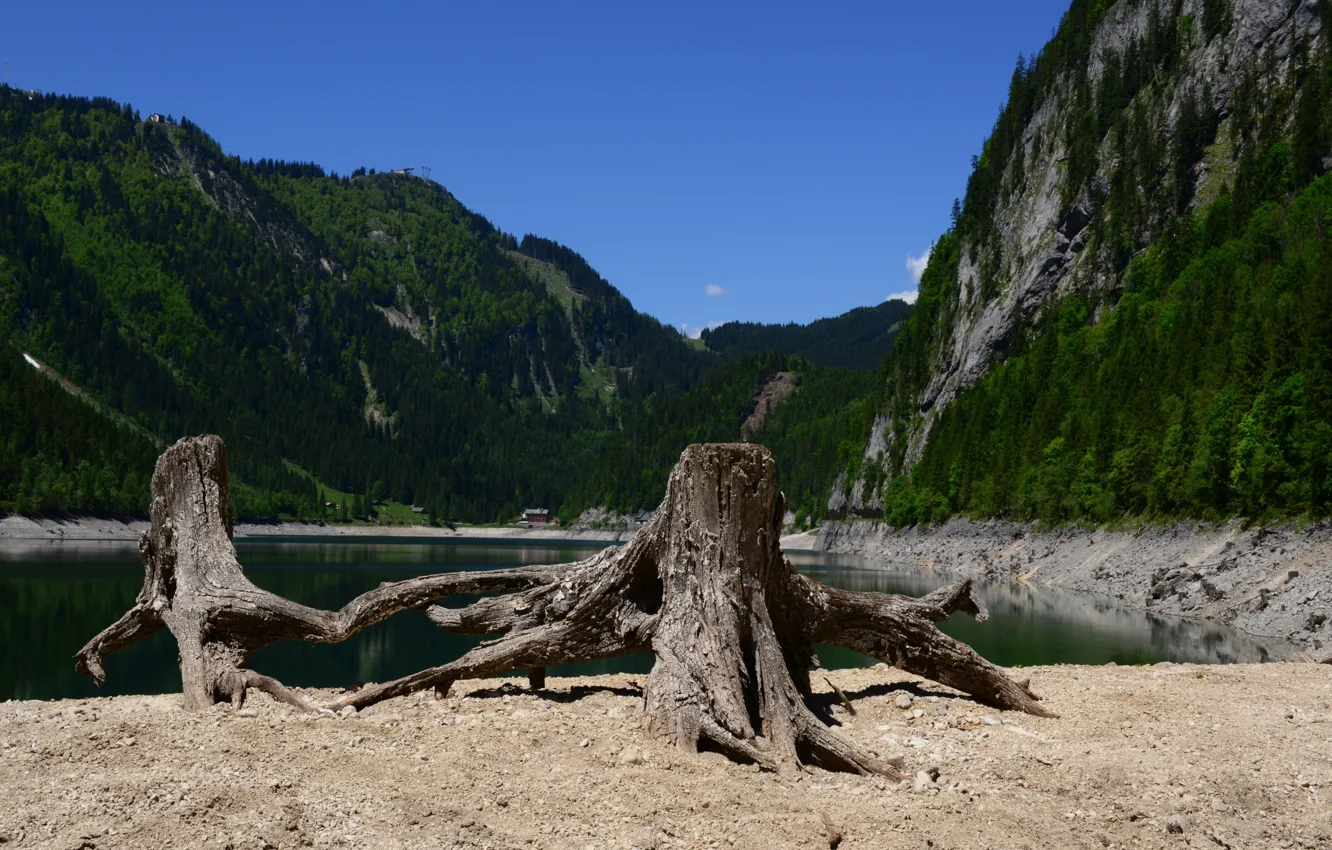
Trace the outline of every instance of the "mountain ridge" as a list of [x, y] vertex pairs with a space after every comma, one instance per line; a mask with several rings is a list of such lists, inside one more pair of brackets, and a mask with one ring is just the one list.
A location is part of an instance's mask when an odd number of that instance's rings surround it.
[[[620, 476], [656, 482], [656, 474], [607, 467], [628, 433], [653, 434], [652, 458], [678, 454], [689, 435], [707, 432], [738, 439], [771, 355], [723, 358], [638, 310], [575, 250], [531, 234], [519, 240], [461, 204], [445, 187], [413, 175], [362, 169], [343, 177], [306, 162], [241, 161], [188, 119], [147, 118], [111, 99], [37, 95], [0, 86], [0, 349], [9, 360], [0, 402], [19, 406], [29, 384], [21, 354], [28, 351], [96, 403], [74, 417], [93, 442], [72, 443], [61, 424], [71, 408], [56, 394], [0, 427], [0, 509], [21, 513], [142, 513], [151, 448], [202, 430], [222, 434], [231, 452], [237, 517], [365, 518], [378, 498], [422, 506], [430, 517], [491, 522], [538, 503], [571, 512], [621, 496], [635, 509], [655, 505], [655, 485], [621, 488]], [[799, 457], [835, 458], [846, 434], [839, 428], [811, 435], [815, 451], [784, 443], [801, 489], [788, 494], [817, 515], [834, 462], [819, 470]], [[821, 416], [802, 396], [842, 405], [857, 401], [859, 381], [812, 365], [783, 407]], [[713, 390], [735, 400], [721, 419], [714, 405], [683, 400], [704, 376], [729, 361]], [[121, 415], [136, 435], [131, 452], [112, 427], [97, 441], [97, 410]], [[654, 431], [645, 423], [669, 409], [681, 411], [680, 427]], [[346, 503], [330, 516], [329, 493]], [[773, 427], [792, 427], [779, 412]]]
[[701, 338], [709, 350], [728, 357], [750, 355], [773, 350], [806, 357], [825, 366], [858, 369], [877, 369], [892, 352], [901, 325], [910, 316], [911, 306], [897, 298], [875, 305], [855, 308], [837, 316], [818, 319], [805, 324], [769, 324], [750, 322], [730, 322], [702, 331]]
[[[922, 279], [919, 301], [882, 380], [883, 401], [859, 456], [847, 465], [828, 505], [832, 515], [886, 517], [898, 524], [937, 521], [956, 512], [1033, 520], [1102, 522], [1127, 514], [1167, 517], [1281, 516], [1330, 510], [1315, 423], [1329, 414], [1324, 397], [1325, 364], [1286, 357], [1272, 344], [1289, 331], [1315, 351], [1327, 340], [1301, 317], [1286, 329], [1265, 317], [1282, 298], [1270, 277], [1277, 267], [1313, 305], [1326, 302], [1325, 283], [1297, 264], [1272, 263], [1259, 234], [1276, 227], [1282, 251], [1324, 251], [1322, 238], [1302, 231], [1295, 215], [1321, 215], [1316, 184], [1332, 154], [1328, 4], [1261, 0], [1075, 0], [1043, 52], [1015, 68], [1007, 104], [974, 165], [964, 201], [954, 204], [953, 225], [938, 242]], [[1097, 377], [1095, 362], [1118, 335], [1130, 334], [1158, 357], [1151, 364], [1120, 348], [1120, 372]], [[1266, 349], [1240, 370], [1228, 353], [1253, 337]], [[1252, 446], [1262, 444], [1265, 484], [1247, 481]], [[1153, 390], [1107, 404], [1110, 385], [1150, 386]], [[1161, 309], [1180, 317], [1179, 329], [1150, 321]], [[1234, 290], [1224, 275], [1253, 275], [1253, 287]], [[1295, 416], [1284, 426], [1271, 418], [1281, 403]], [[1249, 335], [1244, 310], [1265, 316]], [[1174, 360], [1188, 364], [1188, 376], [1170, 371]], [[1300, 389], [1280, 389], [1295, 377]], [[1299, 392], [1300, 401], [1275, 401]]]

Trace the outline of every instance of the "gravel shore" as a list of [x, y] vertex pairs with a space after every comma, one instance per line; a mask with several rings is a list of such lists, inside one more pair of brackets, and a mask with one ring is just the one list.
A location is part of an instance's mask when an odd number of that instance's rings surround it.
[[957, 519], [932, 529], [895, 529], [870, 521], [827, 523], [820, 531], [816, 547], [823, 551], [861, 554], [879, 568], [976, 577], [991, 581], [1024, 583], [1109, 596], [1162, 614], [1218, 620], [1256, 636], [1280, 638], [1304, 649], [1317, 660], [1332, 659], [1332, 522], [1252, 528], [1233, 523], [1219, 526], [1188, 524], [1120, 531], [1061, 528], [1041, 530], [1019, 523]]
[[[614, 544], [627, 542], [633, 535], [632, 531], [589, 528], [460, 527], [456, 530], [425, 526], [364, 526], [282, 522], [269, 524], [241, 523], [235, 527], [236, 539], [275, 537], [381, 537], [390, 539], [417, 538], [468, 540], [538, 540]], [[116, 542], [137, 543], [140, 535], [149, 529], [147, 521], [88, 518], [74, 518], [59, 520], [7, 516], [0, 519], [0, 546], [24, 547], [42, 543], [80, 542]], [[784, 535], [780, 544], [787, 550], [814, 550], [817, 544], [817, 535], [806, 532]]]
[[[451, 698], [412, 697], [391, 701], [346, 719], [307, 716], [256, 695], [245, 708], [186, 714], [177, 695], [0, 704], [0, 843], [19, 848], [514, 848], [827, 848], [826, 819], [843, 837], [840, 848], [1324, 848], [1332, 846], [1332, 667], [1284, 663], [1267, 665], [1031, 668], [1022, 672], [1060, 718], [1044, 719], [994, 711], [937, 686], [882, 667], [828, 673], [853, 702], [854, 717], [823, 694], [846, 734], [886, 756], [900, 756], [910, 779], [902, 783], [811, 770], [785, 775], [762, 773], [712, 754], [693, 755], [647, 740], [637, 731], [641, 676], [552, 679], [548, 690], [532, 695], [513, 679], [458, 683]], [[332, 692], [305, 692], [313, 699], [330, 699]]]

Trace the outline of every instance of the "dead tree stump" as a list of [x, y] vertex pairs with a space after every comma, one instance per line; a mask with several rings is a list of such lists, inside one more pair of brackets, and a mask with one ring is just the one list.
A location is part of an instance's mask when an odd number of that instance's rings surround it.
[[[161, 456], [153, 476], [152, 529], [139, 543], [145, 566], [145, 584], [133, 608], [79, 651], [76, 665], [102, 683], [102, 658], [166, 626], [179, 644], [185, 706], [196, 710], [224, 700], [239, 706], [252, 686], [299, 707], [310, 707], [275, 680], [245, 668], [249, 654], [279, 639], [334, 643], [405, 608], [420, 608], [438, 627], [458, 633], [500, 635], [446, 664], [348, 694], [330, 707], [359, 707], [429, 688], [445, 694], [453, 682], [526, 668], [532, 688], [544, 687], [546, 667], [652, 649], [657, 659], [644, 687], [643, 729], [648, 735], [694, 751], [703, 745], [770, 769], [815, 764], [833, 770], [900, 776], [892, 766], [834, 732], [810, 707], [813, 642], [845, 645], [999, 707], [1048, 716], [1031, 691], [934, 626], [956, 611], [987, 617], [968, 580], [920, 599], [836, 590], [797, 573], [778, 547], [785, 500], [777, 491], [774, 462], [766, 448], [746, 444], [696, 445], [686, 449], [670, 478], [665, 499], [651, 522], [627, 544], [573, 564], [433, 575], [382, 585], [333, 612], [309, 608], [257, 588], [244, 576], [232, 546], [225, 448], [217, 436], [182, 439]], [[443, 607], [437, 600], [456, 594], [504, 593], [461, 608]]]
[[895, 768], [836, 734], [809, 707], [813, 641], [845, 645], [966, 692], [997, 707], [1048, 716], [1028, 687], [1013, 681], [966, 646], [939, 632], [933, 625], [959, 610], [984, 620], [985, 611], [968, 580], [920, 599], [836, 590], [800, 575], [782, 555], [778, 544], [785, 501], [777, 491], [773, 458], [765, 448], [746, 444], [689, 446], [671, 475], [665, 499], [651, 522], [623, 548], [606, 550], [586, 561], [566, 566], [551, 583], [455, 609], [431, 605], [425, 612], [440, 628], [461, 633], [502, 635], [449, 663], [345, 696], [331, 707], [361, 707], [430, 687], [444, 693], [455, 680], [603, 658], [651, 648], [657, 659], [645, 685], [642, 725], [647, 734], [690, 750], [706, 745], [767, 768], [813, 764], [836, 770], [897, 776]]
[[225, 444], [220, 438], [212, 435], [179, 440], [159, 457], [152, 481], [151, 528], [139, 543], [145, 571], [144, 585], [133, 607], [115, 623], [89, 641], [76, 655], [77, 670], [92, 675], [99, 686], [104, 680], [103, 658], [166, 627], [178, 644], [185, 707], [198, 710], [223, 700], [241, 706], [248, 688], [258, 688], [283, 701], [307, 709], [313, 708], [273, 679], [244, 667], [249, 654], [280, 639], [335, 643], [403, 608], [417, 607], [452, 594], [513, 590], [546, 583], [558, 574], [555, 568], [540, 567], [423, 577], [386, 585], [361, 595], [339, 611], [326, 611], [303, 606], [254, 586], [243, 573], [233, 546]]

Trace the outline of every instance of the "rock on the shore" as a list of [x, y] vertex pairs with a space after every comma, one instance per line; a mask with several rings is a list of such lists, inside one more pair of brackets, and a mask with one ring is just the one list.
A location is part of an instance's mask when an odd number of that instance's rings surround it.
[[1255, 636], [1280, 639], [1308, 651], [1313, 660], [1332, 659], [1332, 619], [1327, 613], [1332, 603], [1332, 521], [1325, 520], [1302, 527], [1290, 525], [1252, 529], [1237, 522], [1216, 526], [1192, 523], [1114, 531], [1070, 527], [1042, 530], [1023, 523], [954, 519], [936, 528], [895, 530], [873, 521], [828, 522], [819, 530], [819, 550], [863, 555], [882, 568], [1011, 583], [1018, 580], [1031, 585], [1114, 597], [1123, 603], [1162, 614], [1217, 620]]

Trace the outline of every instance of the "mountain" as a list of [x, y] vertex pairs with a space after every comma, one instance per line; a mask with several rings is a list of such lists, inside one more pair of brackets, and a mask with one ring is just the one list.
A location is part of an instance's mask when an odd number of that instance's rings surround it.
[[570, 494], [569, 506], [607, 506], [626, 512], [655, 507], [681, 451], [691, 443], [748, 441], [764, 445], [774, 453], [779, 485], [799, 526], [827, 517], [826, 504], [836, 473], [859, 449], [858, 440], [872, 419], [877, 371], [826, 367], [807, 359], [778, 352], [767, 352], [725, 360], [714, 367], [683, 395], [663, 399], [641, 415], [632, 418], [608, 442], [583, 483]]
[[[147, 118], [112, 100], [64, 97], [0, 88], [0, 372], [6, 378], [0, 402], [18, 408], [31, 386], [42, 386], [41, 402], [0, 423], [0, 507], [14, 512], [143, 510], [152, 449], [185, 434], [213, 431], [225, 437], [239, 481], [236, 506], [241, 516], [325, 516], [322, 491], [361, 494], [358, 507], [380, 496], [425, 506], [437, 515], [479, 521], [509, 516], [529, 504], [556, 504], [621, 420], [652, 400], [686, 391], [715, 358], [692, 347], [674, 330], [639, 312], [571, 250], [531, 236], [520, 243], [467, 209], [438, 184], [404, 173], [333, 175], [310, 163], [241, 162], [187, 119]], [[52, 394], [53, 385], [87, 403], [73, 430], [68, 400]], [[100, 436], [87, 423], [90, 410], [108, 424]], [[36, 385], [26, 368], [55, 383]]]
[[1325, 225], [1332, 213], [1332, 38], [1332, 5], [1297, 0], [1075, 0], [1040, 55], [1017, 62], [1006, 103], [923, 276], [918, 301], [883, 375], [881, 407], [829, 500], [833, 515], [885, 516], [897, 524], [938, 521], [954, 513], [1047, 521], [1107, 522], [1121, 518], [1326, 516], [1332, 508], [1332, 232]]
[[864, 341], [854, 355], [873, 365], [902, 307], [869, 308], [807, 328], [751, 329], [747, 341], [719, 356], [640, 312], [573, 249], [531, 234], [519, 240], [463, 206], [442, 186], [407, 172], [332, 174], [312, 163], [238, 160], [188, 119], [142, 115], [115, 101], [0, 91], [0, 512], [144, 514], [155, 455], [179, 436], [215, 431], [228, 442], [237, 518], [366, 519], [378, 503], [409, 517], [411, 504], [435, 517], [478, 522], [511, 518], [526, 506], [543, 505], [569, 515], [594, 506], [652, 508], [678, 453], [691, 441], [748, 439], [771, 444], [781, 460], [782, 487], [806, 516], [821, 516], [833, 477], [867, 426], [875, 375], [820, 365], [837, 330]]
[[704, 330], [701, 337], [708, 349], [728, 358], [772, 351], [802, 356], [821, 365], [854, 369], [877, 369], [891, 352], [901, 326], [910, 315], [911, 306], [900, 300], [890, 300], [876, 306], [857, 308], [839, 316], [817, 320], [807, 325], [789, 324], [779, 325], [744, 322], [730, 322], [715, 328]]

